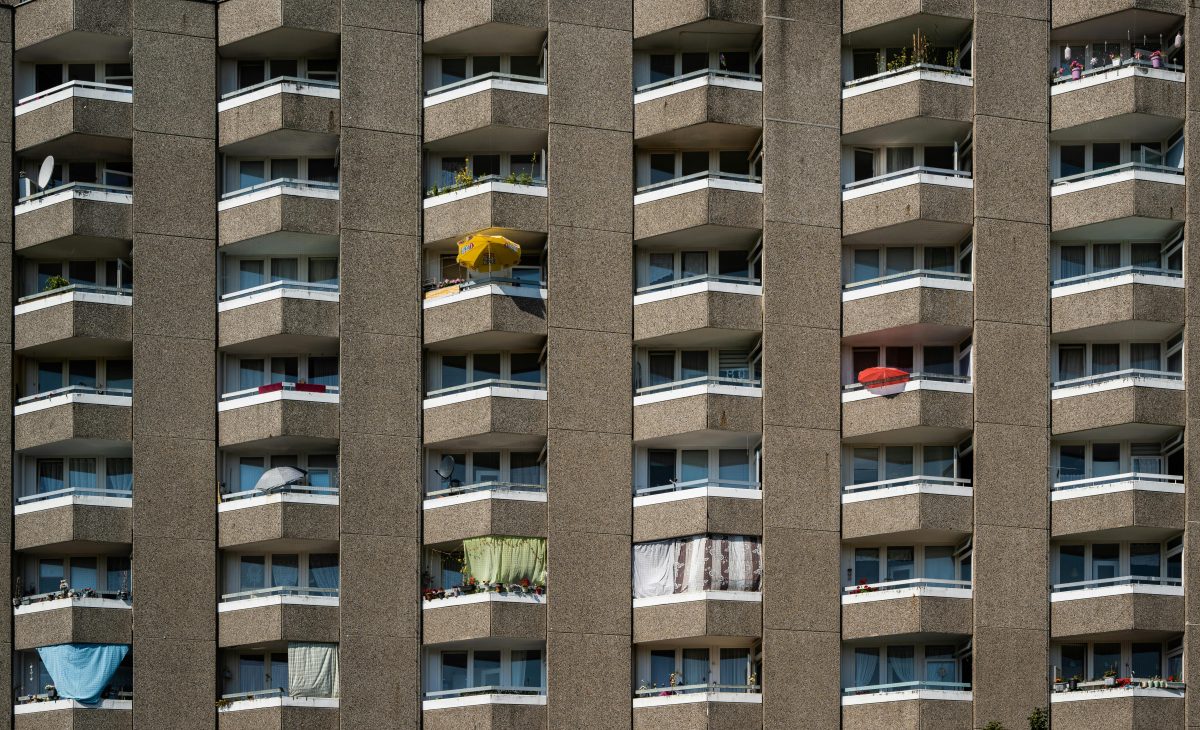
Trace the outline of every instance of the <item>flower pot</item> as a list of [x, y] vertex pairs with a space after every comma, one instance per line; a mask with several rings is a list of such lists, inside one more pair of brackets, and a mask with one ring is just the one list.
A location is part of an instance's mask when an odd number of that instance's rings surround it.
[[1114, 58], [1111, 60], [1111, 64], [1115, 67], [1119, 67], [1121, 64], [1121, 59], [1119, 58]]
[[1072, 679], [1067, 683], [1069, 691], [1076, 691], [1078, 688], [1078, 680]]
[[1104, 680], [1106, 686], [1115, 686], [1115, 677], [1105, 677]]
[[1161, 57], [1151, 57], [1151, 64], [1152, 68], [1161, 68]]
[[1072, 80], [1077, 80], [1081, 79], [1081, 75], [1082, 71], [1079, 69], [1071, 69], [1071, 76]]

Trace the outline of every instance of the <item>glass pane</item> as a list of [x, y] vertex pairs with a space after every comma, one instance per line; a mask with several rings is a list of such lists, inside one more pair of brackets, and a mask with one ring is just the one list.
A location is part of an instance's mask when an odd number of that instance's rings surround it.
[[914, 148], [910, 147], [896, 147], [886, 149], [887, 167], [887, 172], [891, 173], [909, 169], [914, 167]]
[[750, 66], [750, 56], [748, 52], [740, 51], [726, 51], [719, 53], [718, 60], [720, 69], [730, 71], [744, 73], [748, 73]]
[[497, 353], [474, 354], [472, 366], [472, 381], [477, 382], [483, 380], [491, 380], [500, 378], [501, 370], [501, 356]]
[[1068, 278], [1082, 275], [1086, 273], [1086, 246], [1062, 246], [1059, 251], [1059, 278]]
[[1091, 579], [1096, 580], [1104, 580], [1113, 578], [1118, 576], [1120, 572], [1119, 544], [1093, 544], [1092, 549], [1092, 570]]
[[248, 161], [244, 160], [239, 163], [239, 175], [237, 188], [242, 189], [263, 183], [266, 179], [266, 165], [264, 161]]
[[472, 159], [472, 173], [475, 178], [498, 175], [500, 174], [500, 155], [474, 155]]
[[313, 384], [329, 386], [337, 386], [339, 382], [339, 361], [337, 356], [314, 356], [309, 358], [308, 367], [308, 381]]
[[63, 70], [61, 64], [56, 63], [54, 64], [36, 64], [34, 80], [35, 82], [35, 93], [41, 93], [57, 86], [63, 83]]
[[467, 383], [466, 355], [443, 355], [441, 358], [441, 388], [447, 388], [454, 387], [463, 385]]
[[460, 172], [467, 168], [467, 159], [458, 157], [443, 157], [441, 161], [441, 185], [448, 187], [457, 185], [456, 178]]
[[879, 685], [879, 648], [855, 648], [855, 673], [853, 685], [857, 687], [866, 687]]
[[1154, 577], [1161, 577], [1161, 546], [1156, 543], [1131, 543], [1130, 548], [1130, 572], [1132, 576]]
[[651, 54], [650, 59], [650, 79], [651, 83], [662, 81], [674, 77], [675, 62], [675, 58], [674, 54]]
[[69, 384], [73, 386], [79, 386], [89, 388], [95, 388], [97, 383], [97, 363], [93, 360], [71, 360], [68, 365], [69, 379]]
[[492, 482], [500, 480], [500, 452], [475, 452], [473, 456], [472, 483]]
[[510, 59], [510, 74], [535, 78], [541, 78], [542, 75], [537, 56], [512, 56]]
[[37, 265], [36, 275], [37, 279], [36, 288], [36, 292], [47, 291], [47, 285], [50, 279], [54, 277], [61, 277], [62, 271], [62, 264], [59, 262], [39, 262]]
[[1092, 361], [1091, 374], [1096, 375], [1119, 371], [1120, 366], [1120, 347], [1117, 343], [1092, 344]]
[[675, 352], [651, 352], [648, 357], [649, 365], [649, 374], [647, 386], [664, 384], [675, 380], [674, 374]]
[[886, 365], [889, 367], [898, 368], [909, 372], [913, 371], [913, 347], [888, 347], [886, 350]]
[[536, 452], [512, 452], [510, 456], [510, 481], [519, 484], [542, 484], [541, 466]]
[[294, 282], [299, 280], [299, 268], [298, 259], [294, 258], [275, 258], [271, 260], [271, 282], [286, 281]]
[[749, 263], [745, 251], [733, 250], [723, 250], [718, 252], [718, 273], [723, 276], [736, 277], [749, 277]]
[[70, 458], [69, 463], [69, 486], [75, 489], [96, 489], [97, 463], [95, 458]]
[[96, 557], [73, 557], [70, 561], [70, 582], [71, 588], [76, 590], [85, 589], [99, 590], [97, 567]]
[[673, 179], [675, 176], [675, 155], [670, 153], [650, 154], [650, 184], [658, 183]]
[[238, 691], [243, 692], [259, 691], [265, 688], [265, 661], [263, 655], [240, 655], [238, 659]]
[[336, 59], [307, 59], [307, 78], [316, 80], [337, 81], [338, 63]]
[[309, 158], [308, 165], [307, 179], [314, 182], [331, 183], [338, 183], [338, 175], [337, 166], [333, 158]]
[[956, 252], [954, 247], [926, 247], [924, 251], [925, 258], [924, 269], [929, 270], [943, 272], [956, 272]]
[[285, 653], [272, 653], [268, 677], [268, 687], [273, 688], [287, 689], [289, 685], [288, 676], [288, 655]]
[[38, 563], [38, 593], [50, 593], [59, 590], [60, 585], [65, 576], [63, 560], [59, 559], [41, 559]]
[[39, 459], [36, 463], [37, 474], [36, 483], [36, 493], [44, 493], [64, 489], [64, 480], [63, 461], [59, 459]]
[[1084, 545], [1061, 545], [1059, 549], [1058, 578], [1057, 583], [1062, 584], [1079, 582], [1084, 580]]
[[957, 682], [956, 662], [954, 658], [955, 649], [951, 646], [926, 646], [925, 651], [926, 680], [932, 682]]
[[130, 558], [126, 556], [109, 556], [106, 560], [106, 591], [120, 591], [129, 592], [131, 587], [130, 576]]
[[241, 457], [239, 463], [239, 472], [238, 477], [241, 491], [253, 489], [265, 470], [264, 461], [263, 457]]
[[266, 68], [266, 62], [263, 60], [243, 60], [237, 62], [238, 78], [238, 87], [243, 88], [261, 83], [265, 80]]
[[853, 263], [851, 277], [851, 282], [858, 282], [876, 278], [880, 276], [880, 249], [853, 249]]
[[1097, 477], [1111, 476], [1120, 473], [1120, 445], [1111, 443], [1097, 443], [1092, 446], [1092, 476]]
[[501, 684], [500, 675], [501, 655], [500, 651], [474, 651], [473, 686], [477, 687], [484, 686], [497, 686]]
[[651, 449], [648, 453], [648, 465], [647, 486], [661, 486], [669, 484], [676, 478], [676, 452], [672, 450], [665, 450]]
[[1131, 368], [1157, 371], [1161, 371], [1161, 346], [1157, 343], [1131, 343]]
[[741, 175], [746, 175], [750, 174], [750, 163], [747, 151], [721, 151], [719, 154], [719, 170], [723, 173]]
[[1061, 659], [1061, 665], [1059, 676], [1065, 680], [1084, 680], [1086, 676], [1086, 662], [1087, 646], [1083, 644], [1065, 644], [1060, 647]]
[[892, 446], [885, 449], [885, 479], [899, 479], [914, 476], [913, 446]]
[[1121, 146], [1119, 143], [1097, 143], [1093, 145], [1093, 169], [1098, 170], [1120, 164]]
[[703, 251], [687, 251], [682, 253], [682, 278], [705, 276], [708, 272], [708, 253]]
[[675, 649], [659, 650], [651, 650], [650, 661], [651, 687], [667, 687], [670, 683], [670, 676], [676, 669]]
[[857, 50], [853, 52], [853, 79], [860, 79], [878, 73], [878, 66], [877, 53], [872, 50], [865, 51]]
[[879, 348], [854, 348], [852, 352], [852, 361], [853, 369], [852, 378], [857, 378], [859, 374], [865, 369], [877, 366], [879, 363]]
[[1134, 642], [1132, 646], [1132, 660], [1131, 665], [1133, 678], [1153, 678], [1161, 676], [1162, 666], [1162, 644]]
[[922, 475], [949, 478], [954, 478], [954, 446], [925, 446], [923, 452], [923, 460]]
[[929, 579], [940, 580], [953, 580], [955, 576], [954, 558], [953, 554], [955, 549], [951, 546], [926, 546], [924, 550], [924, 576]]
[[237, 288], [240, 290], [259, 286], [266, 283], [264, 274], [265, 266], [264, 261], [260, 260], [251, 260], [243, 259], [238, 262], [238, 279]]
[[63, 387], [63, 372], [62, 363], [56, 361], [38, 363], [37, 388], [37, 392], [45, 392], [58, 389]]
[[270, 62], [270, 75], [272, 79], [283, 77], [298, 77], [297, 62], [295, 59], [272, 59]]
[[724, 481], [734, 481], [747, 482], [751, 481], [749, 452], [739, 449], [721, 449], [718, 454], [719, 464], [719, 480]]
[[1085, 347], [1081, 345], [1058, 345], [1058, 381], [1071, 380], [1084, 377], [1086, 369], [1085, 360]]
[[1093, 660], [1092, 679], [1102, 679], [1106, 673], [1112, 672], [1114, 676], [1120, 673], [1120, 643], [1096, 643], [1093, 647]]
[[911, 247], [890, 247], [886, 249], [886, 274], [889, 275], [909, 272], [915, 269], [914, 262], [914, 249]]
[[540, 357], [538, 353], [513, 353], [510, 358], [512, 380], [531, 383], [542, 383], [541, 366], [539, 361]]
[[330, 284], [337, 284], [339, 280], [338, 261], [335, 257], [327, 259], [309, 259], [309, 273], [308, 280], [313, 283]]
[[709, 455], [707, 450], [684, 450], [681, 454], [681, 482], [690, 482], [708, 479], [708, 467]]
[[270, 177], [275, 180], [282, 179], [296, 179], [300, 177], [299, 172], [299, 160], [292, 158], [284, 158], [270, 160]]
[[542, 654], [540, 650], [513, 650], [511, 654], [511, 685], [517, 687], [525, 687], [540, 688], [542, 684]]
[[112, 389], [117, 389], [132, 390], [132, 360], [107, 360], [105, 364], [106, 380], [106, 387]]
[[914, 562], [914, 549], [910, 547], [887, 547], [887, 553], [886, 580], [891, 581], [908, 580], [915, 577]]
[[1106, 271], [1120, 267], [1121, 263], [1121, 248], [1120, 244], [1111, 243], [1113, 244], [1096, 244], [1092, 247], [1093, 255], [1093, 271]]
[[272, 555], [271, 564], [271, 587], [294, 587], [299, 585], [299, 555], [278, 555]]
[[878, 448], [855, 448], [853, 452], [853, 484], [862, 484], [879, 481], [879, 462]]
[[750, 650], [743, 648], [721, 648], [719, 660], [720, 672], [719, 684], [727, 686], [736, 686], [748, 684], [750, 672]]
[[686, 176], [694, 174], [705, 173], [709, 171], [709, 153], [706, 151], [686, 151], [681, 153], [682, 169], [682, 175]]
[[681, 352], [681, 380], [704, 377], [708, 376], [708, 367], [709, 355], [708, 351], [702, 350], [700, 351], [685, 351]]
[[240, 556], [239, 567], [240, 590], [252, 590], [264, 588], [266, 579], [265, 568], [265, 556], [247, 556]]
[[474, 56], [472, 60], [472, 77], [479, 76], [488, 73], [498, 73], [500, 70], [500, 56]]
[[455, 83], [466, 79], [466, 58], [443, 58], [441, 61], [441, 85], [445, 85]]
[[298, 369], [299, 363], [297, 357], [271, 357], [271, 371], [270, 382], [274, 383], [283, 382], [295, 382], [298, 378]]
[[879, 548], [856, 548], [853, 578], [857, 584], [873, 584], [879, 582]]
[[1060, 148], [1060, 176], [1064, 177], [1085, 172], [1085, 147], [1082, 145], [1065, 145]]
[[705, 648], [685, 648], [682, 652], [682, 685], [707, 684], [709, 675], [709, 650]]
[[924, 149], [924, 167], [945, 170], [955, 170], [954, 150], [954, 146], [926, 146]]
[[674, 277], [674, 255], [670, 253], [659, 252], [649, 254], [649, 280], [647, 283], [651, 285], [671, 281]]
[[854, 154], [854, 178], [855, 182], [867, 180], [875, 176], [875, 156], [872, 150], [855, 149]]
[[335, 553], [314, 553], [309, 556], [309, 570], [308, 585], [315, 588], [330, 589], [338, 588], [340, 583], [339, 562], [339, 555]]
[[1131, 265], [1139, 267], [1156, 268], [1160, 268], [1161, 250], [1159, 244], [1155, 243], [1135, 243], [1131, 245]]
[[889, 646], [887, 650], [888, 683], [898, 683], [915, 681], [914, 654], [914, 646]]
[[923, 350], [924, 365], [922, 370], [926, 373], [941, 375], [955, 375], [955, 349], [951, 346], [926, 346]]
[[96, 282], [96, 261], [70, 261], [68, 264], [68, 274], [67, 279], [72, 284], [90, 284], [94, 285]]
[[466, 651], [449, 651], [441, 653], [441, 690], [462, 689], [467, 687], [467, 676], [468, 656]]

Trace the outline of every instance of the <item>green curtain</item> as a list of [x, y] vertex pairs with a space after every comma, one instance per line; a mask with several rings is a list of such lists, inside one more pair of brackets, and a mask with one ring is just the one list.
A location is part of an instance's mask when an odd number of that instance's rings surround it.
[[464, 539], [465, 573], [480, 582], [519, 583], [522, 578], [527, 578], [532, 584], [544, 584], [546, 580], [546, 546], [544, 538], [499, 536]]

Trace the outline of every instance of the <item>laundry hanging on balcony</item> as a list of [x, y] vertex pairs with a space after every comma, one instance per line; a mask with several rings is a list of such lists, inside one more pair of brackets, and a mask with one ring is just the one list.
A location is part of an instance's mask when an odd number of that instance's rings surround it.
[[521, 257], [521, 246], [503, 236], [475, 234], [459, 242], [458, 247], [457, 263], [472, 271], [481, 272], [492, 272], [511, 267], [518, 263]]
[[546, 583], [546, 542], [544, 538], [501, 536], [487, 536], [463, 540], [464, 562], [464, 573], [480, 582], [513, 584], [525, 579], [536, 585]]
[[910, 373], [902, 369], [890, 367], [870, 367], [859, 372], [857, 379], [860, 384], [869, 389], [879, 388], [907, 383], [910, 379]]
[[762, 572], [761, 544], [758, 538], [721, 535], [698, 535], [677, 539], [634, 544], [633, 549], [633, 597], [638, 598], [708, 590], [760, 591]]
[[339, 697], [340, 689], [340, 676], [338, 650], [337, 644], [322, 643], [293, 642], [288, 644], [288, 692], [291, 697], [309, 697], [330, 698]]
[[84, 705], [98, 705], [102, 700], [102, 694], [130, 649], [128, 644], [103, 644], [77, 643], [73, 644], [60, 644], [42, 647], [36, 649], [54, 684], [55, 691], [61, 699], [72, 699]]

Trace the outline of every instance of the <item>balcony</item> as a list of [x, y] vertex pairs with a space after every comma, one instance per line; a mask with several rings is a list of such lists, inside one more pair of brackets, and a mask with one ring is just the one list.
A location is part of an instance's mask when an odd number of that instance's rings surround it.
[[968, 636], [972, 633], [972, 588], [970, 580], [948, 580], [917, 578], [911, 579], [858, 584], [844, 587], [842, 598], [842, 638], [848, 640], [926, 633]]
[[218, 647], [230, 647], [281, 641], [317, 642], [336, 643], [339, 637], [339, 592], [337, 588], [274, 587], [270, 588], [236, 592], [222, 595], [217, 607], [218, 619]]
[[707, 728], [718, 729], [763, 727], [761, 686], [757, 686], [712, 684], [679, 685], [668, 688], [637, 688], [633, 700], [633, 730], [655, 730], [659, 728]]
[[470, 233], [484, 233], [488, 235], [501, 235], [522, 244], [543, 240], [548, 230], [547, 219], [547, 191], [544, 181], [536, 180], [519, 182], [496, 176], [484, 176], [473, 180], [471, 185], [459, 188], [432, 188], [423, 203], [425, 244], [449, 244]]
[[222, 394], [217, 407], [218, 415], [219, 447], [237, 446], [247, 448], [265, 445], [269, 440], [274, 447], [294, 450], [308, 450], [337, 443], [340, 433], [339, 405], [340, 391], [339, 386], [288, 382], [281, 382]]
[[690, 481], [679, 481], [664, 485], [637, 488], [634, 493], [633, 542], [647, 542], [698, 534], [732, 534], [758, 536], [762, 534], [763, 525], [761, 485], [757, 482], [714, 479], [702, 479]]
[[1053, 584], [1051, 590], [1051, 638], [1088, 637], [1098, 639], [1110, 639], [1131, 632], [1149, 638], [1181, 633], [1184, 629], [1184, 594], [1182, 581], [1176, 578], [1135, 575], [1125, 575], [1120, 577]]
[[685, 243], [700, 246], [717, 243], [752, 243], [762, 232], [762, 181], [758, 176], [727, 173], [701, 172], [639, 187], [634, 196], [634, 239], [642, 245], [675, 245]]
[[96, 253], [113, 250], [132, 238], [132, 187], [80, 183], [68, 183], [20, 199], [14, 208], [15, 248], [19, 251], [39, 245], [39, 256], [71, 256], [85, 250]]
[[103, 699], [96, 705], [86, 705], [74, 700], [50, 699], [46, 697], [18, 702], [13, 708], [13, 727], [17, 730], [49, 730], [82, 727], [91, 727], [116, 730], [133, 726], [133, 706], [132, 693], [122, 693], [118, 699]]
[[340, 31], [338, 8], [337, 4], [313, 3], [302, 0], [278, 0], [267, 4], [253, 0], [226, 0], [217, 7], [217, 43], [221, 56], [227, 58], [240, 56], [261, 57], [265, 56], [302, 57], [326, 53], [336, 48]]
[[842, 321], [843, 337], [853, 337], [901, 327], [911, 328], [920, 327], [950, 328], [967, 333], [973, 325], [973, 285], [969, 273], [948, 272], [922, 269], [849, 283], [843, 286], [842, 301]]
[[912, 730], [925, 727], [952, 728], [967, 728], [972, 726], [972, 693], [970, 684], [958, 682], [913, 681], [878, 685], [851, 687], [842, 691], [842, 726], [848, 728], [890, 728]]
[[1171, 727], [1183, 727], [1185, 714], [1185, 685], [1181, 682], [1170, 682], [1159, 679], [1131, 677], [1125, 686], [1110, 685], [1104, 680], [1077, 683], [1078, 689], [1070, 691], [1065, 684], [1056, 684], [1050, 697], [1050, 720], [1053, 726], [1071, 728], [1091, 728], [1108, 727], [1135, 730], [1147, 730]]
[[915, 167], [844, 184], [842, 193], [843, 241], [848, 244], [867, 243], [889, 243], [918, 240], [929, 244], [954, 245], [963, 240], [970, 232], [973, 221], [973, 182], [970, 172], [930, 167]]
[[475, 591], [474, 586], [465, 586], [443, 591], [427, 591], [422, 607], [423, 641], [426, 645], [477, 640], [502, 639], [518, 640], [544, 636], [546, 629], [546, 604], [549, 599], [543, 586], [523, 588], [515, 584], [506, 586], [485, 587]]
[[545, 78], [490, 72], [429, 90], [424, 97], [424, 140], [426, 149], [443, 151], [469, 149], [484, 152], [498, 152], [513, 149], [542, 149], [546, 146], [547, 126], [547, 87]]
[[66, 159], [87, 158], [128, 158], [131, 151], [132, 129], [132, 86], [82, 81], [69, 81], [45, 91], [18, 99], [14, 114], [15, 151], [28, 158], [39, 158], [52, 154]]
[[1127, 266], [1076, 276], [1054, 280], [1051, 287], [1052, 335], [1068, 334], [1093, 340], [1106, 339], [1129, 339], [1135, 337], [1165, 337], [1179, 330], [1184, 322], [1184, 283], [1181, 271], [1157, 267]]
[[28, 357], [43, 358], [70, 358], [82, 355], [99, 356], [128, 355], [132, 336], [132, 289], [78, 284], [21, 297], [14, 308], [14, 350]]
[[733, 637], [753, 639], [762, 637], [762, 593], [757, 591], [719, 590], [701, 590], [651, 597], [635, 598], [633, 602], [633, 643], [668, 641], [701, 637]]
[[964, 539], [973, 532], [973, 493], [970, 479], [927, 476], [915, 476], [844, 486], [842, 494], [842, 536], [844, 541], [885, 536], [895, 540], [915, 540]]
[[444, 449], [469, 447], [485, 443], [491, 448], [519, 448], [523, 445], [539, 445], [546, 433], [546, 384], [523, 380], [487, 379], [429, 391], [424, 400], [424, 441], [426, 445], [437, 445]]
[[762, 428], [762, 384], [760, 378], [705, 376], [670, 381], [637, 388], [634, 397], [634, 441], [642, 445], [667, 445], [679, 436], [704, 434], [711, 439], [721, 440], [738, 435], [760, 435]]
[[280, 178], [222, 194], [218, 206], [219, 244], [223, 246], [253, 240], [260, 242], [275, 239], [290, 239], [294, 242], [296, 237], [336, 238], [338, 232], [340, 189], [338, 183]]
[[1160, 474], [1126, 473], [1109, 476], [1059, 481], [1051, 486], [1052, 537], [1071, 536], [1099, 539], [1129, 528], [1157, 537], [1180, 533], [1184, 527], [1184, 482], [1182, 477]]
[[1114, 63], [1083, 70], [1078, 80], [1069, 75], [1054, 78], [1051, 89], [1051, 138], [1057, 142], [1084, 142], [1096, 139], [1120, 139], [1129, 135], [1129, 130], [1136, 129], [1139, 137], [1150, 139], [1164, 139], [1179, 127], [1184, 119], [1184, 74], [1181, 66], [1166, 63], [1154, 68], [1149, 61], [1131, 58], [1119, 59]]
[[114, 549], [132, 542], [132, 490], [68, 488], [16, 497], [17, 502], [14, 508], [14, 550], [31, 551], [53, 546], [59, 550], [72, 550], [92, 552]]
[[1051, 397], [1052, 434], [1085, 434], [1092, 438], [1124, 438], [1169, 435], [1184, 425], [1184, 403], [1183, 382], [1181, 373], [1155, 370], [1127, 369], [1113, 372], [1057, 381], [1052, 384]]
[[217, 716], [219, 730], [242, 730], [246, 728], [282, 728], [301, 727], [307, 730], [336, 730], [340, 727], [339, 720], [340, 699], [320, 697], [292, 697], [280, 689], [223, 696], [218, 705]]
[[954, 442], [967, 436], [973, 428], [973, 386], [970, 376], [912, 373], [905, 382], [867, 387], [860, 383], [845, 385], [842, 390], [842, 428], [844, 442], [849, 443], [877, 440], [886, 433], [886, 439], [910, 442]]
[[70, 386], [19, 398], [14, 409], [14, 448], [20, 452], [75, 440], [107, 442], [111, 444], [128, 443], [132, 438], [131, 421], [132, 391], [124, 388], [100, 388], [84, 386]]
[[523, 349], [541, 344], [546, 336], [546, 289], [543, 281], [533, 285], [527, 280], [488, 276], [438, 288], [426, 292], [423, 306], [425, 346], [438, 350]]
[[525, 535], [536, 537], [547, 537], [546, 488], [542, 485], [490, 481], [428, 491], [423, 502], [423, 538], [426, 545], [460, 541], [467, 538], [488, 535]]
[[279, 77], [223, 94], [218, 104], [219, 146], [224, 154], [236, 156], [276, 156], [301, 155], [311, 157], [321, 157], [334, 154], [340, 129], [340, 88], [338, 82], [294, 77]]
[[58, 62], [77, 53], [80, 47], [87, 47], [95, 57], [110, 60], [127, 59], [130, 42], [130, 3], [126, 0], [117, 0], [105, 4], [77, 3], [72, 0], [39, 0], [35, 3], [23, 3], [14, 15], [14, 50], [21, 61], [41, 61]]
[[423, 727], [429, 730], [456, 730], [467, 727], [482, 730], [504, 730], [521, 727], [546, 727], [546, 688], [499, 686], [476, 686], [461, 689], [424, 692], [422, 701]]
[[880, 145], [898, 140], [916, 143], [934, 143], [947, 139], [961, 139], [970, 132], [974, 107], [971, 71], [926, 63], [912, 65], [857, 79], [844, 83], [842, 93], [843, 145]]
[[275, 541], [311, 541], [336, 542], [339, 538], [339, 488], [308, 485], [290, 485], [266, 490], [254, 489], [221, 493], [218, 508], [218, 546], [223, 549], [252, 546]]
[[1129, 162], [1099, 169], [1055, 178], [1051, 188], [1052, 235], [1057, 240], [1163, 240], [1176, 230], [1184, 215], [1184, 176], [1181, 168], [1166, 165]]
[[634, 342], [642, 346], [679, 347], [705, 346], [734, 347], [758, 340], [762, 331], [762, 279], [740, 276], [702, 275], [674, 279], [637, 288], [634, 298]]
[[66, 643], [99, 643], [130, 644], [132, 634], [132, 604], [130, 594], [123, 592], [97, 591], [87, 589], [80, 591], [71, 591], [69, 596], [63, 598], [61, 592], [23, 596], [13, 610], [14, 649], [21, 650]]
[[752, 147], [762, 132], [762, 80], [759, 74], [712, 69], [700, 70], [638, 87], [634, 95], [634, 139], [639, 146], [658, 148], [709, 148], [742, 149]]
[[448, 54], [493, 53], [523, 49], [535, 53], [544, 40], [547, 28], [547, 11], [544, 5], [537, 3], [495, 3], [490, 0], [430, 0], [422, 5], [424, 53]]
[[272, 352], [307, 352], [336, 342], [340, 332], [339, 302], [340, 298], [340, 285], [291, 281], [278, 281], [222, 295], [218, 304], [219, 347], [226, 352], [241, 354], [268, 354]]

